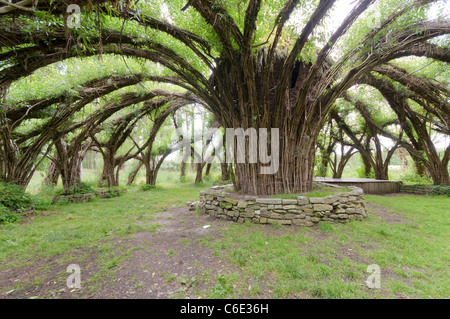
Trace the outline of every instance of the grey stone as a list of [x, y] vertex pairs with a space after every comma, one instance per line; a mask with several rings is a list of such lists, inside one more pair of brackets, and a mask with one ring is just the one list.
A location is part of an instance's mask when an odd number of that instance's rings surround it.
[[323, 204], [325, 203], [325, 199], [322, 197], [313, 197], [309, 199], [312, 205], [313, 204]]
[[291, 219], [289, 220], [296, 219], [300, 219], [302, 215], [303, 214], [286, 214], [285, 217], [287, 219]]
[[333, 206], [328, 204], [314, 204], [313, 206], [314, 211], [331, 211], [333, 208]]
[[320, 218], [324, 216], [325, 216], [325, 212], [321, 211], [317, 211], [315, 212], [314, 213], [314, 217], [318, 217]]
[[298, 206], [296, 205], [283, 205], [282, 208], [286, 210], [294, 210], [298, 209]]
[[261, 211], [260, 217], [261, 215], [261, 217], [270, 218], [272, 213], [271, 213], [267, 211]]
[[246, 208], [248, 205], [248, 203], [244, 201], [238, 201], [237, 206], [239, 208]]
[[232, 207], [233, 205], [231, 203], [225, 202], [221, 202], [219, 206], [222, 208], [227, 209], [233, 208]]
[[252, 218], [256, 215], [252, 212], [244, 212], [240, 214], [240, 217], [245, 218]]
[[353, 190], [350, 193], [350, 195], [364, 195], [364, 191], [361, 188], [357, 188]]
[[257, 198], [256, 201], [256, 203], [262, 204], [266, 204], [271, 205], [269, 204], [276, 205], [280, 205], [282, 204], [282, 200], [277, 198]]
[[324, 203], [327, 204], [332, 204], [338, 202], [339, 202], [339, 197], [335, 195], [329, 195], [324, 198]]
[[226, 197], [222, 200], [224, 201], [232, 204], [233, 205], [237, 205], [238, 203], [238, 201], [230, 197]]
[[271, 219], [283, 219], [283, 215], [276, 213], [271, 213], [270, 216]]
[[296, 199], [282, 199], [282, 204], [285, 205], [296, 205], [298, 202], [298, 200]]

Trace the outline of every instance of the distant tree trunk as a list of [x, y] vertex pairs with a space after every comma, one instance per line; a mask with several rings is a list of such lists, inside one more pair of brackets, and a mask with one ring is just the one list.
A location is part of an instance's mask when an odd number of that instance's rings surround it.
[[199, 184], [203, 182], [203, 169], [204, 165], [201, 163], [196, 163], [196, 173], [195, 184]]
[[48, 166], [47, 170], [47, 174], [42, 183], [43, 186], [57, 186], [58, 181], [60, 176], [60, 171], [56, 164], [52, 161], [51, 161]]
[[[210, 176], [210, 173], [212, 165], [212, 160], [207, 162], [205, 172], [205, 176]], [[214, 158], [216, 153], [216, 151], [214, 147], [211, 157], [212, 155], [212, 158]]]
[[344, 152], [344, 147], [345, 146], [341, 145], [341, 156], [338, 163], [336, 153], [335, 156], [335, 163], [333, 169], [333, 178], [342, 178], [342, 175], [346, 165], [350, 159], [354, 154], [356, 154], [354, 151], [354, 147], [352, 147], [346, 152]]
[[[426, 120], [422, 119], [411, 107], [408, 103], [405, 97], [398, 92], [392, 83], [385, 79], [375, 77], [369, 74], [362, 78], [361, 83], [369, 84], [377, 88], [383, 96], [388, 102], [391, 109], [395, 112], [399, 119], [399, 123], [412, 144], [412, 146], [407, 143], [401, 141], [401, 138], [397, 138], [393, 137], [394, 140], [399, 141], [410, 153], [415, 153], [418, 158], [423, 157], [421, 159], [427, 168], [435, 185], [450, 185], [450, 177], [448, 169], [441, 159], [431, 138], [426, 124]], [[421, 152], [426, 153], [426, 158], [421, 153]], [[448, 148], [445, 152], [450, 152]], [[412, 128], [415, 132], [413, 135]]]
[[[144, 164], [146, 168], [146, 184], [147, 184], [155, 186], [156, 184], [159, 171], [164, 161], [172, 152], [172, 150], [169, 150], [158, 158], [154, 157], [153, 156], [151, 160], [146, 160]], [[146, 164], [150, 162], [150, 165]]]
[[129, 185], [133, 184], [140, 170], [144, 164], [141, 160], [139, 160], [137, 165], [130, 173], [128, 177], [127, 185]]
[[110, 151], [108, 148], [105, 148], [102, 153], [103, 161], [103, 170], [101, 176], [99, 180], [98, 186], [101, 187], [103, 186], [103, 182], [106, 181], [108, 189], [109, 188], [118, 186], [118, 182], [115, 177], [116, 177], [115, 170], [116, 166], [115, 153]]
[[185, 153], [183, 156], [182, 162], [181, 160], [180, 171], [180, 181], [184, 181], [184, 179], [186, 176], [186, 163], [187, 157]]
[[157, 171], [156, 173], [155, 166], [155, 159], [153, 158], [149, 159], [151, 160], [146, 160], [144, 164], [145, 165], [146, 179], [146, 184], [151, 185], [156, 185]]
[[81, 166], [85, 155], [91, 144], [91, 142], [82, 143], [78, 140], [74, 140], [69, 146], [60, 138], [55, 141], [55, 144], [57, 155], [55, 164], [57, 165], [60, 172], [63, 186], [64, 190], [67, 191], [75, 187], [80, 187], [81, 179]]

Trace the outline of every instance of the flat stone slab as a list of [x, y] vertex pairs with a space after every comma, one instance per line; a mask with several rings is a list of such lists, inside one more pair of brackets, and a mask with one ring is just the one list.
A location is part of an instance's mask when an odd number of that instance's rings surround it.
[[282, 203], [282, 199], [276, 198], [257, 198], [256, 201], [256, 203], [260, 204], [275, 205], [281, 205]]

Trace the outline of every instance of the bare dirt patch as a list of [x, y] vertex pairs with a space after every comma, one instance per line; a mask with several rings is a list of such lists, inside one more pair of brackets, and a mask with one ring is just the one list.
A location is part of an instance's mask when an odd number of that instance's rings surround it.
[[405, 218], [395, 213], [389, 212], [388, 209], [382, 206], [379, 206], [368, 203], [366, 203], [366, 208], [370, 209], [370, 213], [383, 219], [384, 222], [397, 224], [398, 223], [402, 223], [406, 222]]
[[106, 298], [189, 298], [194, 298], [199, 291], [204, 291], [215, 284], [214, 279], [226, 271], [226, 264], [201, 242], [209, 239], [221, 237], [219, 230], [227, 226], [227, 223], [205, 215], [199, 215], [185, 207], [168, 210], [157, 214], [154, 219], [161, 226], [156, 233], [144, 232], [136, 233], [133, 238], [121, 243], [132, 251], [130, 258], [120, 263], [117, 269], [114, 282], [96, 291], [93, 297]]
[[[205, 246], [205, 241], [220, 238], [220, 230], [227, 227], [229, 223], [206, 215], [201, 215], [185, 207], [171, 209], [155, 214], [151, 222], [160, 225], [156, 232], [141, 231], [125, 238], [117, 238], [111, 241], [113, 248], [110, 253], [118, 257], [117, 265], [112, 265], [107, 275], [99, 279], [98, 274], [105, 265], [105, 261], [99, 259], [96, 249], [74, 249], [70, 255], [56, 256], [38, 260], [25, 261], [26, 266], [0, 267], [0, 298], [12, 299], [23, 298], [135, 298], [193, 298], [215, 285], [217, 277], [231, 268]], [[65, 281], [69, 275], [65, 270], [70, 263], [80, 264], [81, 272], [82, 289], [68, 289]]]

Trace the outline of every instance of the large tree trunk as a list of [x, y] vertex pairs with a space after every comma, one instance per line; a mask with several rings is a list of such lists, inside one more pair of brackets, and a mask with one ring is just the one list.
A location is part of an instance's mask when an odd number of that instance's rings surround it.
[[226, 163], [222, 163], [220, 164], [221, 170], [221, 180], [224, 181], [230, 181], [230, 173], [228, 169], [229, 165]]
[[[290, 127], [286, 127], [281, 129], [293, 137], [292, 139], [280, 138], [278, 146], [280, 151], [270, 155], [277, 156], [277, 160], [272, 158], [272, 161], [278, 161], [278, 167], [274, 167], [260, 163], [235, 163], [235, 170], [238, 181], [238, 187], [244, 194], [267, 195], [281, 193], [300, 193], [309, 191], [312, 187], [313, 173], [313, 167], [315, 151], [314, 141], [318, 133], [301, 135], [297, 139], [292, 132], [289, 134]], [[269, 174], [261, 174], [264, 168], [268, 169]], [[248, 153], [248, 147], [245, 154], [247, 159], [252, 155]], [[279, 141], [273, 141], [275, 144]], [[273, 172], [269, 169], [273, 168]], [[230, 144], [228, 140], [227, 145]]]
[[[297, 61], [291, 75], [292, 78], [286, 86], [284, 99], [278, 100], [276, 95], [285, 59], [284, 55], [274, 55], [271, 63], [267, 61], [269, 52], [262, 50], [254, 63], [255, 80], [250, 79], [244, 80], [245, 76], [240, 74], [230, 65], [225, 63], [219, 67], [214, 80], [220, 82], [228, 81], [226, 87], [233, 88], [221, 93], [226, 101], [235, 101], [235, 107], [230, 109], [226, 114], [215, 114], [216, 118], [221, 121], [221, 126], [225, 128], [240, 129], [247, 133], [250, 128], [255, 130], [257, 144], [267, 142], [267, 157], [272, 157], [270, 162], [260, 154], [261, 150], [259, 146], [256, 154], [249, 154], [249, 141], [246, 142], [245, 153], [245, 163], [240, 163], [235, 160], [236, 186], [245, 194], [269, 195], [279, 193], [298, 193], [311, 191], [313, 182], [313, 169], [316, 141], [327, 116], [326, 112], [322, 112], [307, 102], [303, 108], [295, 108], [296, 103], [299, 99], [300, 91], [311, 66], [302, 62]], [[226, 138], [227, 149], [232, 149], [236, 154], [236, 144]], [[271, 173], [261, 171], [278, 161], [277, 167], [272, 167]], [[267, 139], [262, 138], [260, 129], [267, 129]], [[249, 160], [253, 155], [257, 157], [256, 163]], [[243, 82], [235, 81], [240, 75]], [[266, 72], [271, 69], [266, 78]], [[251, 64], [246, 66], [252, 68]]]
[[366, 178], [370, 178], [372, 174], [372, 171], [373, 167], [371, 163], [370, 157], [367, 156], [360, 152], [361, 158], [363, 164], [364, 172], [364, 177]]
[[[226, 149], [225, 144], [224, 144], [223, 144], [223, 154], [222, 160], [220, 164], [221, 172], [221, 180], [224, 181], [230, 181], [231, 173], [230, 175], [229, 164], [225, 162], [226, 154]], [[225, 143], [225, 142], [224, 138], [222, 142]]]

